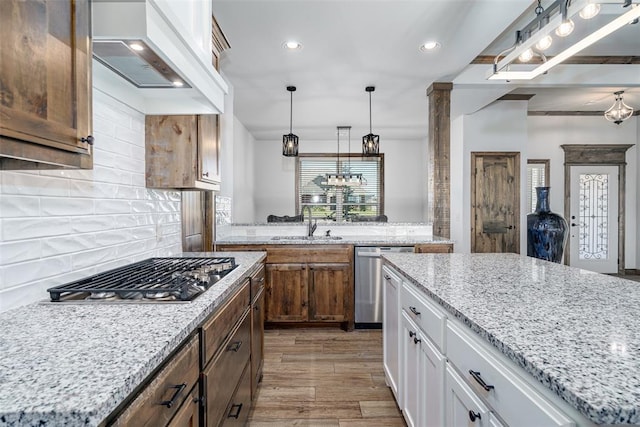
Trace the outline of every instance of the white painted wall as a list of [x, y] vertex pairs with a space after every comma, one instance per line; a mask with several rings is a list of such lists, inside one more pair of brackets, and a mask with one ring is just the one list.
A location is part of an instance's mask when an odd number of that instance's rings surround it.
[[[521, 153], [521, 172], [520, 176], [521, 186], [521, 194], [525, 194], [526, 182], [526, 169], [527, 147], [527, 101], [498, 101], [470, 115], [462, 115], [451, 121], [451, 238], [455, 243], [454, 248], [456, 252], [469, 253], [471, 249], [471, 237], [470, 233], [471, 225], [470, 191], [471, 179], [471, 152], [490, 151], [517, 151]], [[521, 196], [520, 205], [521, 214], [520, 223], [520, 253], [526, 254], [526, 212], [523, 208], [526, 204], [526, 198]]]
[[[426, 195], [424, 191], [427, 179], [426, 140], [407, 140], [397, 141], [381, 140], [381, 151], [385, 156], [385, 212], [390, 222], [421, 222], [425, 220], [426, 210]], [[255, 184], [253, 195], [255, 205], [253, 218], [245, 222], [265, 222], [268, 214], [285, 215], [295, 215], [295, 159], [282, 156], [282, 141], [255, 141], [253, 145], [255, 174], [254, 179]], [[300, 138], [300, 153], [336, 153], [336, 141], [310, 141]], [[240, 158], [236, 157], [234, 168], [245, 170], [249, 166]], [[351, 152], [360, 152], [360, 143], [352, 135]], [[341, 152], [346, 152], [346, 144], [341, 140]], [[239, 191], [234, 191], [234, 198], [239, 195]]]
[[638, 151], [638, 118], [636, 117], [625, 122], [620, 125], [616, 125], [599, 116], [553, 117], [536, 116], [528, 118], [529, 157], [534, 158], [550, 158], [551, 201], [551, 210], [564, 216], [564, 152], [559, 145], [566, 144], [636, 144], [627, 151], [626, 184], [626, 213], [625, 268], [632, 269], [640, 265], [638, 258], [638, 227], [640, 207], [638, 203], [638, 182], [640, 178], [637, 168], [640, 163]]
[[95, 148], [93, 170], [0, 171], [0, 311], [48, 298], [47, 288], [81, 278], [92, 274], [153, 256], [167, 256], [181, 252], [180, 193], [171, 191], [149, 190], [145, 188], [144, 138], [144, 115], [94, 88], [93, 100]]
[[233, 144], [234, 148], [233, 161], [233, 181], [234, 189], [232, 203], [233, 201], [232, 216], [233, 222], [240, 223], [249, 223], [254, 221], [255, 201], [255, 187], [256, 183], [255, 170], [256, 159], [261, 159], [254, 152], [255, 141], [253, 137], [242, 123], [238, 119], [234, 117], [233, 124], [233, 131], [234, 137]]

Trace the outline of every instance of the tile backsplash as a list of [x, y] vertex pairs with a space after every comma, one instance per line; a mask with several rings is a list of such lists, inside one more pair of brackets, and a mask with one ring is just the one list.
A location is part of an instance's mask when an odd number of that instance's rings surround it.
[[168, 256], [181, 252], [180, 192], [153, 190], [145, 188], [144, 115], [113, 99], [100, 91], [94, 90], [94, 169], [87, 170], [0, 171], [0, 311], [48, 298], [47, 288], [152, 256]]

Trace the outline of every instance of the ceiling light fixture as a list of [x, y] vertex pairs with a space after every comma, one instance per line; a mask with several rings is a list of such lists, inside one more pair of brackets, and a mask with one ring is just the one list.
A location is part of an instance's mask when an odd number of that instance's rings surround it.
[[634, 109], [624, 103], [622, 95], [625, 91], [618, 91], [614, 93], [615, 97], [614, 103], [604, 114], [605, 119], [619, 125], [625, 120], [629, 119], [633, 114]]
[[440, 47], [441, 46], [440, 43], [439, 43], [435, 41], [429, 41], [427, 42], [426, 42], [419, 47], [420, 50], [424, 52], [427, 51], [431, 51], [436, 49]]
[[299, 42], [295, 41], [288, 41], [283, 44], [283, 48], [290, 50], [298, 50], [302, 49], [303, 45]]
[[379, 135], [374, 135], [372, 132], [372, 120], [371, 99], [371, 95], [375, 88], [374, 86], [366, 86], [365, 91], [369, 93], [369, 105], [370, 127], [370, 133], [362, 137], [362, 154], [365, 156], [373, 156], [379, 154]]
[[[336, 172], [335, 174], [325, 174], [325, 180], [321, 183], [324, 185], [328, 185], [341, 187], [348, 186], [359, 186], [366, 185], [366, 180], [362, 174], [355, 174], [351, 173], [350, 162], [350, 134], [351, 126], [337, 126], [337, 149]], [[340, 135], [345, 133], [348, 137], [349, 145], [349, 154], [347, 167], [341, 169], [347, 169], [341, 173], [340, 152]]]
[[[521, 30], [517, 31], [515, 44], [495, 57], [493, 68], [487, 74], [487, 78], [493, 80], [530, 80], [540, 75], [603, 38], [630, 23], [636, 22], [640, 17], [640, 8], [631, 2], [636, 0], [589, 0], [555, 0], [546, 10], [541, 7], [539, 1], [536, 10], [536, 17]], [[620, 7], [621, 13], [583, 38], [578, 40], [548, 60], [541, 51], [550, 46], [552, 42], [550, 38], [555, 29], [557, 34], [566, 36], [570, 34], [576, 24], [570, 18], [577, 16], [582, 12], [586, 19], [592, 19], [594, 11], [604, 4], [610, 5], [614, 11], [616, 6]], [[533, 68], [529, 66], [518, 66], [516, 61], [524, 52], [534, 47], [538, 47], [533, 53], [540, 55], [542, 61]]]
[[136, 51], [142, 51], [144, 50], [144, 46], [143, 45], [139, 43], [133, 42], [134, 43], [130, 43], [129, 46], [130, 48]]
[[292, 157], [298, 156], [298, 152], [299, 140], [298, 136], [292, 133], [292, 102], [293, 92], [297, 90], [295, 86], [287, 86], [286, 90], [290, 92], [290, 130], [289, 134], [283, 135], [283, 143], [282, 150], [283, 156]]
[[579, 12], [579, 16], [583, 19], [587, 20], [593, 18], [599, 14], [601, 9], [601, 5], [596, 3], [591, 3], [586, 6]]

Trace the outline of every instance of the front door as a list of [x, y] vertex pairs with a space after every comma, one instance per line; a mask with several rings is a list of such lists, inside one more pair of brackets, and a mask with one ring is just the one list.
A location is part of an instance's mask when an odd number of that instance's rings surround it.
[[570, 265], [581, 268], [602, 273], [618, 273], [618, 180], [619, 168], [615, 165], [570, 166], [571, 189], [570, 216], [569, 220], [570, 230]]
[[476, 253], [495, 252], [502, 253], [506, 252], [520, 253], [520, 154], [516, 152], [472, 153], [471, 200], [471, 252]]

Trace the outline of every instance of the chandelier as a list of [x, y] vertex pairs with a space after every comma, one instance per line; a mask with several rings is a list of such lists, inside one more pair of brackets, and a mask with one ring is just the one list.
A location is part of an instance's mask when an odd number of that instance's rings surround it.
[[372, 124], [371, 101], [371, 93], [376, 90], [374, 86], [368, 86], [364, 89], [369, 93], [369, 105], [370, 127], [370, 133], [362, 137], [362, 155], [367, 156], [377, 155], [379, 152], [379, 135], [374, 135], [372, 132]]
[[[355, 174], [351, 173], [350, 162], [350, 134], [351, 126], [337, 126], [337, 149], [336, 174], [325, 174], [325, 180], [321, 183], [324, 185], [328, 185], [341, 187], [346, 186], [359, 186], [366, 185], [366, 180], [362, 174]], [[345, 172], [340, 171], [341, 166], [340, 161], [340, 134], [347, 134], [349, 143], [348, 165]]]
[[629, 119], [633, 114], [634, 109], [624, 103], [622, 95], [625, 91], [618, 91], [614, 93], [615, 97], [614, 103], [604, 114], [605, 119], [619, 125], [625, 120]]
[[297, 90], [295, 86], [287, 86], [286, 89], [291, 93], [290, 100], [290, 130], [289, 134], [283, 135], [283, 144], [282, 148], [283, 152], [283, 156], [292, 157], [298, 156], [298, 146], [299, 140], [298, 136], [292, 133], [292, 100], [293, 92]]

